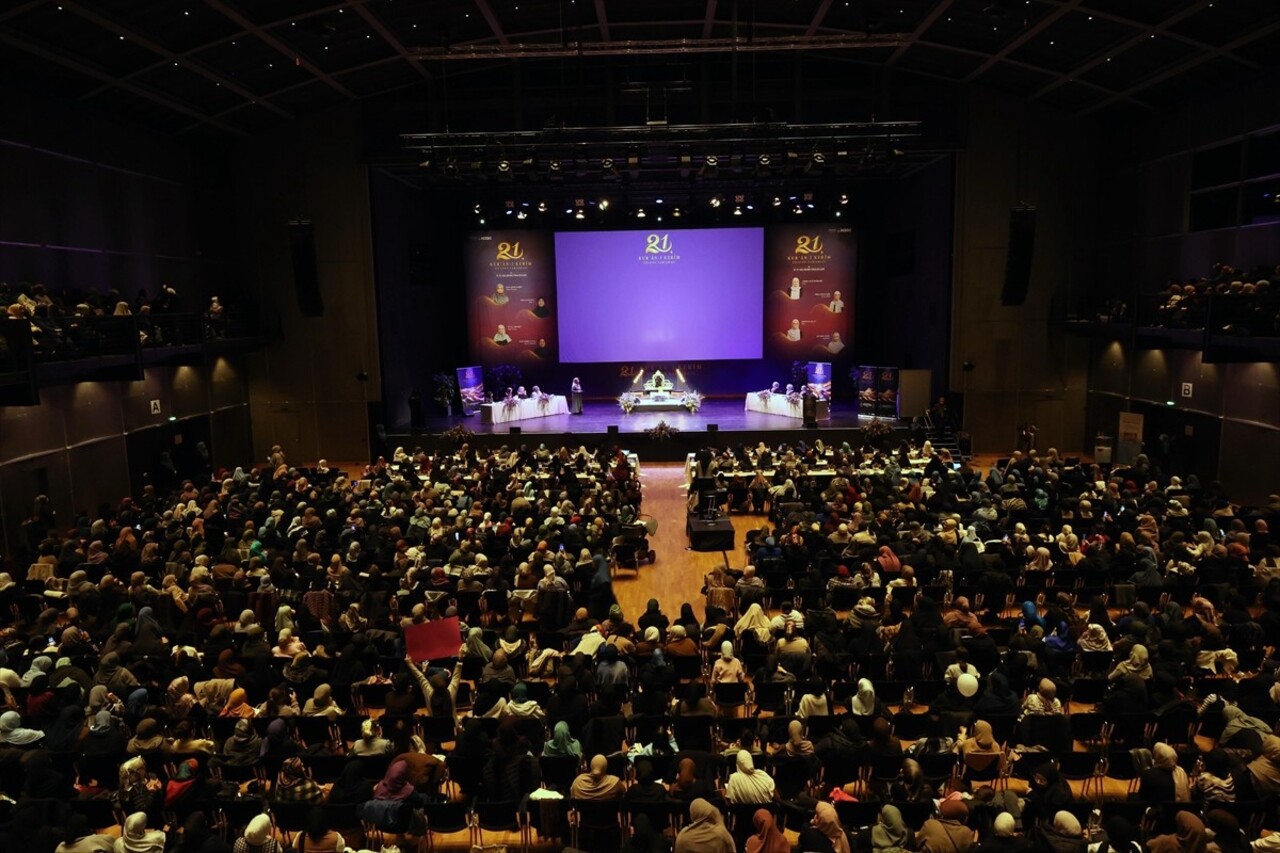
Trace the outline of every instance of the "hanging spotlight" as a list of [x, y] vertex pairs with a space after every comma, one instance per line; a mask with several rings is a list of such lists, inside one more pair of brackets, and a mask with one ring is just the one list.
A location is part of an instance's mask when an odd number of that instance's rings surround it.
[[528, 214], [523, 210], [517, 211], [516, 218], [522, 221], [527, 219]]
[[682, 212], [680, 208], [675, 208], [672, 212], [672, 217], [678, 218], [682, 216]]
[[606, 198], [602, 198], [598, 203], [599, 210], [603, 211], [607, 210], [610, 204], [609, 200]]
[[719, 208], [722, 204], [722, 200], [721, 196], [717, 195], [713, 195], [709, 201], [711, 208]]
[[539, 202], [537, 206], [537, 210], [542, 213], [546, 212], [548, 208], [547, 202], [544, 200]]
[[473, 209], [476, 214], [480, 214], [482, 209], [481, 203], [475, 204]]
[[579, 208], [574, 215], [575, 220], [585, 220], [585, 214], [583, 210]]
[[743, 210], [741, 206], [735, 206], [733, 213], [734, 216], [739, 216], [743, 215]]
[[849, 197], [847, 193], [842, 193], [839, 198], [839, 203], [842, 205], [847, 205], [849, 201]]
[[603, 180], [617, 180], [619, 175], [615, 167], [615, 160], [611, 157], [604, 157], [601, 162]]
[[718, 157], [712, 153], [706, 156], [704, 164], [699, 171], [700, 178], [715, 178], [718, 173]]
[[772, 201], [772, 205], [775, 207], [780, 207], [782, 203], [781, 197], [775, 196]]
[[646, 213], [643, 207], [636, 210], [636, 217], [642, 219], [646, 217]]

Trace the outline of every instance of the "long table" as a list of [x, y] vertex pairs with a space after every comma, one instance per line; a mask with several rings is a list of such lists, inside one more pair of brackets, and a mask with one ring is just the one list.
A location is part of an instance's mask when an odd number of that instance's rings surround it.
[[531, 397], [518, 400], [515, 406], [509, 408], [500, 401], [481, 405], [481, 423], [486, 424], [505, 423], [569, 413], [566, 396], [553, 394], [546, 403]]
[[[822, 467], [810, 468], [804, 476], [808, 478], [813, 478], [823, 483], [832, 479], [839, 473], [834, 467], [828, 465]], [[900, 470], [903, 476], [919, 478], [923, 476], [924, 468], [924, 460], [912, 460], [912, 467]], [[850, 477], [871, 476], [880, 476], [884, 474], [884, 468], [860, 467], [849, 471]], [[696, 464], [696, 453], [691, 452], [686, 455], [685, 474], [685, 482], [688, 486], [693, 480], [694, 465]], [[720, 472], [724, 477], [729, 478], [739, 475], [749, 480], [754, 477], [754, 469], [741, 469], [736, 471], [725, 470]], [[766, 478], [772, 480], [776, 469], [770, 468], [761, 472]], [[830, 459], [834, 454], [828, 453], [825, 458]]]
[[[803, 419], [803, 403], [799, 400], [793, 404], [786, 398], [785, 394], [772, 394], [766, 399], [762, 399], [757, 392], [749, 392], [745, 399], [745, 410], [756, 412], [779, 415], [796, 419]], [[817, 400], [815, 407], [817, 420], [825, 420], [830, 418], [830, 405], [828, 400]]]

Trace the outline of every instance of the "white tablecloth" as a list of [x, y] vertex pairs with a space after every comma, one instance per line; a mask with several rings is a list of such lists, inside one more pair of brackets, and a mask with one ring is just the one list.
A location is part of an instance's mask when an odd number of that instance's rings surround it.
[[481, 405], [481, 415], [482, 423], [504, 423], [561, 414], [568, 414], [569, 410], [566, 397], [562, 395], [552, 395], [549, 401], [544, 404], [533, 398], [518, 399], [516, 407], [509, 408], [498, 402]]
[[[766, 400], [762, 400], [756, 391], [746, 394], [744, 410], [772, 414], [781, 415], [797, 419], [803, 419], [803, 404], [800, 400], [794, 405], [787, 400], [785, 394], [773, 394]], [[829, 402], [825, 400], [817, 400], [816, 405], [816, 419], [824, 420], [830, 417]]]

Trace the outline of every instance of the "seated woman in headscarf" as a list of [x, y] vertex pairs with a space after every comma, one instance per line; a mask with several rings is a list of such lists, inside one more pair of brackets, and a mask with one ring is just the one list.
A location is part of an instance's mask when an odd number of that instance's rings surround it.
[[1166, 743], [1156, 743], [1152, 749], [1152, 766], [1143, 771], [1140, 778], [1139, 795], [1148, 802], [1186, 802], [1190, 800], [1190, 792], [1189, 779], [1186, 771], [1179, 766], [1177, 754], [1173, 747]]
[[1034, 833], [1037, 850], [1041, 850], [1047, 853], [1085, 853], [1087, 846], [1079, 820], [1070, 811], [1060, 810], [1054, 816], [1052, 823], [1039, 825]]
[[1072, 803], [1073, 795], [1068, 782], [1061, 775], [1053, 762], [1047, 761], [1037, 767], [1032, 776], [1027, 794], [1023, 801], [1022, 824], [1027, 831], [1041, 821], [1050, 821], [1057, 812]]
[[1020, 712], [1020, 700], [1017, 692], [1011, 689], [1008, 679], [1004, 673], [997, 671], [991, 673], [987, 679], [987, 689], [977, 701], [973, 709], [974, 713], [985, 716], [1002, 716], [1015, 715]]
[[608, 772], [608, 762], [604, 755], [596, 755], [591, 759], [588, 772], [578, 775], [573, 781], [570, 788], [570, 799], [579, 800], [610, 800], [622, 797], [625, 787], [619, 777]]
[[851, 853], [851, 844], [840, 822], [834, 806], [827, 802], [818, 802], [814, 816], [808, 825], [799, 834], [799, 849], [808, 853]]
[[320, 684], [315, 689], [312, 697], [307, 700], [303, 708], [303, 715], [311, 717], [324, 716], [332, 721], [337, 719], [343, 712], [333, 698], [331, 685], [325, 684]]
[[775, 798], [775, 781], [766, 772], [755, 767], [751, 754], [741, 749], [736, 756], [736, 769], [729, 777], [725, 790], [725, 799], [732, 804], [759, 803], [772, 802]]
[[991, 757], [990, 760], [999, 760], [1003, 765], [1003, 746], [995, 739], [992, 727], [989, 723], [983, 720], [975, 720], [970, 733], [961, 728], [961, 735], [956, 744], [956, 750], [965, 762], [970, 764], [970, 758], [974, 761], [982, 761], [984, 757]]
[[537, 701], [529, 698], [527, 685], [523, 682], [518, 682], [512, 689], [510, 697], [501, 711], [501, 717], [512, 717], [524, 719], [544, 720], [547, 714]]
[[508, 685], [514, 685], [518, 679], [514, 670], [509, 663], [506, 653], [499, 649], [493, 655], [482, 671], [480, 680], [482, 683], [497, 682]]
[[580, 742], [572, 736], [568, 722], [561, 720], [555, 723], [552, 737], [544, 743], [542, 755], [547, 756], [555, 756], [581, 758], [582, 754], [582, 747]]
[[236, 724], [232, 734], [223, 744], [221, 760], [228, 765], [241, 767], [251, 766], [259, 761], [262, 742], [255, 729], [251, 720], [247, 718], [241, 718]]
[[861, 678], [857, 683], [857, 691], [850, 700], [849, 713], [856, 716], [881, 717], [888, 717], [889, 715], [886, 709], [877, 697], [873, 683], [868, 678]]
[[799, 757], [810, 756], [814, 754], [814, 747], [811, 741], [804, 736], [804, 724], [799, 720], [793, 720], [788, 724], [787, 741], [783, 744], [782, 753], [789, 757]]
[[1130, 676], [1134, 676], [1144, 679], [1151, 679], [1153, 672], [1150, 662], [1147, 648], [1141, 644], [1136, 644], [1131, 648], [1129, 657], [1125, 660], [1117, 663], [1108, 676], [1109, 681]]
[[416, 807], [426, 803], [426, 797], [418, 793], [411, 782], [408, 764], [404, 761], [393, 761], [383, 778], [374, 788], [374, 800], [407, 802]]
[[1063, 713], [1062, 703], [1056, 696], [1057, 686], [1052, 680], [1045, 678], [1039, 682], [1037, 690], [1027, 696], [1023, 703], [1022, 712], [1023, 716], [1044, 715], [1055, 715]]
[[767, 809], [757, 809], [752, 817], [755, 833], [747, 838], [744, 849], [748, 853], [790, 853], [791, 847], [785, 836], [778, 828], [774, 817]]
[[219, 717], [241, 717], [246, 718], [255, 716], [256, 712], [254, 708], [248, 701], [247, 692], [242, 688], [236, 688], [230, 693], [224, 706], [219, 713]]
[[133, 736], [129, 741], [125, 750], [131, 755], [139, 755], [144, 757], [161, 754], [166, 744], [158, 722], [152, 718], [145, 718], [138, 723]]
[[816, 716], [827, 716], [831, 714], [830, 704], [826, 694], [824, 682], [815, 677], [805, 683], [795, 714], [801, 721]]
[[282, 764], [272, 791], [275, 799], [287, 802], [317, 802], [322, 799], [324, 792], [310, 777], [301, 759], [295, 756], [287, 759]]
[[1192, 812], [1183, 810], [1178, 812], [1174, 819], [1175, 829], [1173, 833], [1156, 836], [1147, 840], [1147, 850], [1151, 853], [1202, 853], [1208, 849], [1208, 836], [1203, 821]]
[[[143, 812], [135, 812], [125, 819], [120, 837], [115, 842], [115, 853], [165, 853], [166, 833], [159, 830], [148, 830], [147, 825], [147, 815]], [[270, 819], [266, 818], [267, 825], [270, 826]]]
[[719, 810], [704, 798], [697, 798], [690, 803], [689, 812], [690, 819], [688, 824], [677, 834], [674, 847], [674, 853], [737, 853], [733, 838], [725, 827]]
[[[1001, 811], [993, 820], [990, 834], [982, 838], [978, 849], [984, 853], [1027, 853], [1031, 848], [1030, 842], [1025, 836], [1018, 833], [1014, 816], [1009, 811]], [[1138, 851], [1126, 851], [1126, 853], [1138, 853]]]
[[712, 668], [711, 679], [713, 683], [741, 683], [747, 680], [746, 672], [741, 662], [735, 656], [732, 642], [725, 641], [721, 643], [720, 656]]

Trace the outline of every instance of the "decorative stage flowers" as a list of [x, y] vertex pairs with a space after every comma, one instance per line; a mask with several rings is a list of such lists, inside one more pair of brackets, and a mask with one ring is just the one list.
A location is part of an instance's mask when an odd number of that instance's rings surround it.
[[865, 439], [869, 441], [877, 441], [885, 438], [892, 434], [892, 428], [888, 421], [877, 418], [871, 420], [861, 427]]
[[545, 409], [550, 403], [552, 399], [552, 395], [549, 393], [540, 391], [537, 395], [538, 406]]
[[474, 436], [474, 432], [461, 423], [446, 430], [440, 434], [440, 438], [450, 441], [456, 445], [460, 445], [468, 441]]
[[773, 393], [769, 388], [756, 392], [757, 397], [761, 402], [768, 403]]
[[680, 400], [680, 404], [691, 413], [696, 413], [702, 404], [704, 398], [702, 394], [694, 390], [690, 389], [683, 394]]
[[788, 403], [792, 406], [799, 406], [802, 402], [802, 393], [798, 390], [792, 389], [787, 391], [786, 396]]
[[504, 410], [510, 411], [518, 407], [520, 401], [518, 397], [512, 395], [504, 398], [503, 405]]
[[646, 434], [655, 441], [661, 442], [679, 433], [679, 429], [667, 424], [664, 419], [655, 426], [645, 430]]
[[630, 414], [642, 397], [637, 393], [627, 392], [618, 397], [618, 405], [625, 414]]

